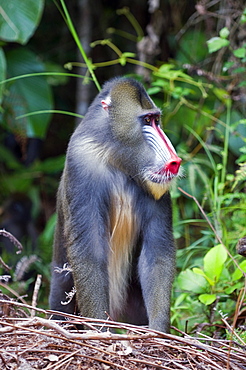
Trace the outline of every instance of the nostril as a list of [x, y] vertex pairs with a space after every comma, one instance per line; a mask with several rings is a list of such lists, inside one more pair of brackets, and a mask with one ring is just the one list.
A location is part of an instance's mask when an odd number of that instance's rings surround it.
[[173, 174], [176, 175], [178, 173], [182, 159], [178, 157], [176, 157], [178, 158], [174, 160], [170, 160], [170, 161], [166, 163], [165, 170], [169, 171]]

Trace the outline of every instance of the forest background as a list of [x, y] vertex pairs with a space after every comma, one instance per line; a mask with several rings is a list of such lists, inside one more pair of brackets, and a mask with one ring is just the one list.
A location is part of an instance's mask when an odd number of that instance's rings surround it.
[[129, 75], [142, 81], [150, 95], [163, 112], [162, 126], [182, 158], [185, 176], [172, 188], [174, 233], [177, 246], [177, 270], [172, 299], [172, 325], [189, 333], [202, 330], [209, 335], [227, 335], [225, 320], [235, 327], [238, 333], [245, 341], [245, 282], [246, 260], [237, 253], [236, 245], [242, 246], [245, 239], [246, 201], [245, 187], [246, 171], [246, 80], [246, 9], [243, 0], [183, 1], [176, 0], [146, 1], [99, 0], [95, 2], [87, 0], [24, 0], [20, 2], [0, 0], [0, 100], [1, 104], [0, 137], [0, 228], [9, 231], [23, 243], [22, 254], [16, 254], [16, 248], [7, 237], [0, 237], [0, 246], [2, 258], [2, 274], [12, 276], [9, 284], [3, 278], [1, 285], [5, 293], [30, 301], [37, 273], [42, 275], [42, 286], [39, 292], [38, 305], [47, 309], [53, 236], [56, 219], [55, 207], [56, 193], [64, 162], [67, 144], [76, 124], [80, 121], [103, 82], [114, 76]]

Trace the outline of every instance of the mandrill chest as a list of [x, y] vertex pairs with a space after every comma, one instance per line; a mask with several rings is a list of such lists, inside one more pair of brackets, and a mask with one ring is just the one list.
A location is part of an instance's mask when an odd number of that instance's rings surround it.
[[119, 259], [121, 254], [126, 254], [131, 251], [135, 244], [138, 237], [139, 231], [139, 219], [137, 219], [136, 208], [136, 196], [135, 192], [131, 189], [121, 184], [121, 186], [113, 187], [110, 198], [109, 226], [110, 234], [110, 242], [111, 252], [116, 255], [114, 256]]
[[140, 187], [132, 180], [128, 181], [128, 179], [120, 175], [116, 182], [116, 179], [111, 179], [110, 183], [114, 184], [111, 189], [110, 194], [109, 221], [110, 248], [117, 258], [117, 254], [124, 254], [130, 253], [131, 249], [135, 246], [139, 238], [142, 221], [146, 216], [144, 209], [147, 210], [149, 215], [154, 203], [159, 200], [168, 189], [168, 187], [163, 184], [156, 184], [150, 181], [145, 181], [145, 185], [144, 188]]

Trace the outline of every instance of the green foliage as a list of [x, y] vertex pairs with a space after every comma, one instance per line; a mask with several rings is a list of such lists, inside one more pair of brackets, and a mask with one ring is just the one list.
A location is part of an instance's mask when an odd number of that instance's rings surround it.
[[[4, 49], [0, 48], [0, 75], [1, 79], [0, 92], [0, 100], [2, 103], [2, 115], [1, 124], [8, 130], [16, 134], [28, 137], [38, 137], [44, 139], [50, 119], [49, 113], [42, 117], [24, 117], [27, 112], [43, 109], [49, 110], [53, 106], [51, 89], [44, 76], [34, 77], [32, 79], [16, 80], [4, 85], [3, 83], [7, 75], [10, 77], [18, 76], [33, 72], [40, 72], [44, 71], [44, 66], [32, 52], [27, 47], [23, 48], [24, 47], [4, 53]], [[34, 2], [31, 0], [24, 0], [19, 2], [17, 7], [15, 0], [4, 1], [0, 0], [0, 5], [2, 17], [0, 23], [0, 40], [7, 42], [16, 42], [23, 45], [27, 43], [33, 34], [39, 23], [42, 15], [44, 4], [44, 0], [38, 0]]]
[[44, 4], [44, 0], [22, 0], [17, 5], [15, 0], [0, 0], [1, 15], [0, 20], [0, 31], [1, 39], [8, 42], [16, 42], [22, 44], [26, 44], [35, 31], [40, 21], [42, 15]]
[[60, 157], [49, 158], [41, 162], [37, 161], [27, 168], [22, 166], [16, 158], [6, 149], [2, 146], [0, 146], [0, 150], [1, 160], [5, 162], [9, 170], [15, 170], [7, 172], [2, 178], [1, 181], [1, 195], [3, 199], [8, 197], [11, 193], [29, 193], [36, 183], [38, 179], [42, 178], [43, 183], [48, 182], [50, 189], [54, 191], [57, 187], [56, 182], [54, 185], [51, 177], [48, 175], [53, 175], [61, 172], [64, 166], [65, 155], [59, 156]]
[[[0, 81], [1, 81], [5, 80], [6, 76], [6, 61], [4, 53], [2, 49], [0, 47]], [[3, 85], [0, 85], [0, 104], [2, 100], [3, 87], [4, 89]]]
[[[174, 229], [178, 231], [179, 238], [178, 242], [177, 261], [179, 271], [175, 284], [172, 323], [185, 331], [187, 321], [190, 329], [196, 324], [203, 323], [207, 321], [214, 325], [220, 322], [220, 316], [213, 313], [212, 307], [216, 307], [231, 316], [234, 316], [235, 304], [240, 290], [244, 288], [245, 277], [228, 255], [223, 245], [227, 246], [232, 255], [238, 239], [245, 236], [246, 198], [243, 189], [246, 178], [245, 167], [245, 158], [246, 124], [242, 111], [234, 104], [230, 94], [229, 87], [226, 83], [217, 85], [215, 81], [204, 85], [204, 79], [198, 79], [200, 86], [191, 88], [189, 79], [183, 85], [180, 79], [165, 82], [157, 80], [153, 82], [154, 87], [153, 94], [164, 94], [164, 123], [167, 130], [179, 132], [180, 136], [187, 138], [188, 145], [179, 145], [180, 155], [185, 161], [184, 166], [187, 177], [180, 182], [180, 186], [191, 194], [201, 206], [202, 215], [207, 217], [209, 224], [202, 222], [195, 202], [184, 201], [176, 195], [174, 204], [179, 208], [174, 210]], [[219, 37], [210, 39], [208, 43], [209, 53], [218, 51], [225, 46], [229, 47], [229, 53], [225, 54], [226, 63], [223, 60], [223, 71], [226, 76], [231, 69], [237, 76], [238, 88], [245, 86], [239, 82], [244, 79], [245, 73], [245, 45], [237, 49], [231, 47], [231, 43], [228, 39], [231, 31], [224, 27], [220, 32]], [[238, 255], [237, 260], [242, 270], [245, 271], [245, 263], [241, 262]], [[181, 46], [181, 51], [186, 43], [186, 38]], [[216, 246], [215, 238], [221, 243]], [[178, 60], [174, 68], [178, 69]], [[158, 72], [155, 76], [162, 77]], [[234, 60], [229, 63], [228, 58]], [[179, 90], [179, 95], [174, 93]]]
[[[227, 253], [223, 245], [219, 244], [208, 251], [204, 258], [204, 276], [211, 286], [213, 286], [216, 284], [220, 277], [225, 263], [227, 259]], [[196, 273], [198, 273], [197, 270]]]
[[221, 37], [214, 37], [207, 41], [209, 52], [210, 53], [212, 53], [219, 50], [223, 47], [228, 46], [230, 44], [229, 40], [226, 39]]
[[[225, 47], [230, 46], [230, 42], [228, 38], [230, 34], [229, 28], [225, 27], [220, 30], [219, 36], [220, 34], [220, 37], [214, 37], [207, 41], [208, 49], [210, 54], [211, 53], [215, 52]], [[237, 58], [241, 59], [243, 63], [244, 61], [245, 63], [246, 51], [246, 42], [242, 47], [232, 50], [233, 55]], [[241, 19], [244, 19], [245, 14], [243, 14]], [[245, 71], [245, 68], [243, 67], [242, 71]]]
[[245, 22], [246, 24], [246, 8], [245, 8], [242, 13], [240, 20], [240, 24], [243, 25]]
[[[192, 63], [197, 64], [195, 63], [200, 63], [207, 57], [206, 44], [206, 36], [203, 30], [193, 29], [192, 30], [188, 29], [184, 34], [182, 38], [181, 43], [179, 48], [177, 48], [175, 60], [178, 61], [183, 64], [191, 62], [191, 58], [192, 58]], [[174, 45], [172, 46], [175, 48], [178, 46]]]
[[[3, 101], [3, 107], [4, 111], [3, 116], [3, 123], [5, 127], [14, 132], [25, 136], [26, 137], [36, 137], [43, 138], [45, 137], [50, 119], [50, 114], [30, 116], [25, 116], [26, 113], [30, 112], [34, 112], [38, 110], [47, 110], [52, 109], [53, 105], [51, 89], [46, 80], [43, 76], [34, 76], [31, 78], [21, 79], [8, 83], [6, 87], [8, 91]], [[42, 63], [37, 60], [37, 56], [27, 49], [19, 48], [21, 49], [14, 49], [6, 54], [6, 58], [8, 69], [8, 76], [13, 77], [23, 75], [33, 72], [44, 72], [44, 67]]]
[[[174, 306], [178, 312], [175, 314], [177, 315], [172, 318], [175, 325], [177, 320], [188, 314], [187, 319], [193, 321], [195, 317], [198, 322], [202, 322], [199, 317], [201, 312], [203, 312], [202, 320], [211, 322], [211, 312], [209, 306], [215, 304], [216, 301], [216, 307], [223, 308], [223, 312], [229, 312], [235, 304], [237, 294], [234, 294], [245, 288], [244, 287], [244, 279], [243, 275], [246, 271], [246, 261], [244, 261], [236, 267], [232, 260], [229, 260], [226, 249], [223, 245], [219, 244], [211, 249], [205, 254], [201, 268], [194, 267], [191, 271], [189, 268], [179, 273], [176, 283], [176, 289], [180, 289], [183, 291], [188, 291], [190, 295], [182, 294], [182, 306], [180, 300], [180, 295], [175, 299]], [[194, 312], [192, 305], [195, 303], [198, 308], [197, 313]], [[220, 320], [218, 315], [216, 320]], [[215, 324], [216, 321], [210, 323]], [[204, 304], [204, 310], [202, 308]]]
[[52, 250], [51, 246], [53, 243], [53, 237], [54, 235], [57, 218], [57, 214], [55, 212], [49, 219], [47, 222], [45, 227], [42, 233], [39, 238], [39, 243], [42, 247], [40, 255], [43, 261], [49, 264], [52, 259]]
[[178, 277], [178, 282], [179, 286], [182, 290], [186, 290], [191, 291], [195, 293], [200, 293], [205, 292], [207, 287], [207, 283], [205, 277], [201, 274], [197, 274], [194, 270], [186, 269], [186, 270], [181, 272]]

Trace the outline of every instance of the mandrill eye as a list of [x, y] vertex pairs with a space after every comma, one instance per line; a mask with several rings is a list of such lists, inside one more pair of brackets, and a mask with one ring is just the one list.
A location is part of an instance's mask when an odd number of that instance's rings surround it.
[[146, 116], [144, 119], [147, 124], [149, 125], [151, 122], [151, 120], [149, 116]]
[[160, 119], [161, 118], [157, 117], [155, 119], [155, 124], [158, 125], [159, 125], [160, 121]]

